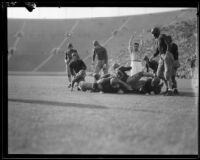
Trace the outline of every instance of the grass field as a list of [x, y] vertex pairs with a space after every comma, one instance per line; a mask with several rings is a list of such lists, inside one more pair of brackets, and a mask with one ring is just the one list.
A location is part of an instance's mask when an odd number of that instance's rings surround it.
[[[195, 20], [197, 10], [193, 8], [185, 10], [154, 14], [90, 19], [55, 20], [8, 19], [8, 49], [15, 51], [13, 55], [8, 62], [8, 154], [132, 154], [198, 154], [198, 148], [198, 89], [192, 80], [188, 79], [179, 79], [177, 84], [181, 95], [169, 97], [157, 95], [119, 94], [105, 94], [75, 91], [71, 92], [67, 87], [67, 79], [65, 71], [64, 52], [66, 50], [68, 41], [61, 46], [59, 54], [53, 54], [52, 50], [60, 46], [76, 22], [79, 22], [71, 37], [70, 41], [78, 51], [80, 56], [87, 65], [87, 70], [92, 72], [93, 66], [91, 67], [93, 48], [92, 44], [93, 40], [97, 40], [102, 44], [110, 40], [106, 46], [108, 53], [110, 67], [114, 62], [120, 62], [123, 66], [129, 61], [128, 42], [132, 34], [147, 44], [151, 44], [152, 36], [149, 31], [154, 25], [163, 26], [173, 24], [169, 30], [175, 33], [174, 37], [181, 37], [185, 39], [175, 39], [180, 48], [179, 59], [183, 63], [195, 48], [193, 31], [196, 32]], [[15, 35], [22, 32], [19, 43], [16, 43], [19, 38]], [[150, 49], [148, 45], [144, 47], [153, 52], [153, 48]], [[92, 81], [91, 77], [87, 76], [87, 81]], [[24, 23], [24, 29], [20, 31]], [[181, 28], [183, 24], [186, 28]], [[52, 58], [48, 56], [53, 55]]]
[[[197, 133], [198, 117], [197, 113], [198, 109], [197, 100], [198, 95], [197, 89], [192, 89], [191, 80], [178, 80], [180, 96], [166, 97], [161, 95], [113, 94], [105, 94], [74, 91], [72, 93], [66, 86], [66, 77], [62, 75], [33, 74], [25, 75], [9, 74], [8, 79], [8, 153], [11, 154], [134, 154], [198, 154], [198, 142]], [[87, 81], [91, 81], [91, 77], [87, 77]]]

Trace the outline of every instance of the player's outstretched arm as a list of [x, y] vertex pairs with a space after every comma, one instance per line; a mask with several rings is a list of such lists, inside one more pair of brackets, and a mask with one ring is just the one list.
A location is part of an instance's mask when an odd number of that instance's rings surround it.
[[155, 75], [152, 73], [147, 72], [143, 72], [143, 76], [146, 77], [152, 77], [152, 79]]
[[124, 87], [122, 88], [125, 88], [130, 91], [132, 91], [133, 90], [131, 86], [123, 81], [117, 78], [115, 78], [116, 81], [122, 86]]

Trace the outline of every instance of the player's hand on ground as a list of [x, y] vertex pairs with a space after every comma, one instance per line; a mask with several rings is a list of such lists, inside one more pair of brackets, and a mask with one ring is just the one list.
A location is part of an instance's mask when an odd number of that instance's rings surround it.
[[124, 92], [124, 91], [120, 89], [118, 92], [119, 94], [123, 94]]
[[104, 64], [103, 67], [105, 70], [107, 66], [107, 64]]
[[131, 91], [133, 90], [131, 86], [129, 85], [128, 84], [127, 88], [130, 92]]
[[71, 86], [71, 82], [68, 86], [69, 89]]

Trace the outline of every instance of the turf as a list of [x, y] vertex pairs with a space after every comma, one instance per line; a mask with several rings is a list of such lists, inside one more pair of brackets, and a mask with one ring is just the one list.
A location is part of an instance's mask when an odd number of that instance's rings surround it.
[[[167, 97], [160, 95], [112, 94], [105, 94], [75, 91], [71, 92], [67, 87], [65, 76], [57, 75], [39, 75], [8, 75], [8, 153], [13, 154], [134, 154], [197, 154], [198, 147], [197, 128], [198, 123], [197, 106], [198, 89], [192, 89], [191, 81], [187, 80], [178, 80], [180, 95], [178, 96]], [[87, 77], [86, 81], [91, 81], [91, 77]]]

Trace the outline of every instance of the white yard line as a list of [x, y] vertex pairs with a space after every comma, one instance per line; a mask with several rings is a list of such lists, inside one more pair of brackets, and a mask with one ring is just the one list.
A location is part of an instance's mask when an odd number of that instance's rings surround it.
[[[53, 48], [52, 51], [51, 51], [49, 56], [41, 63], [36, 67], [34, 68], [32, 72], [36, 72], [37, 71], [42, 67], [52, 58], [54, 54], [53, 53]], [[73, 26], [71, 30], [70, 29], [70, 34], [73, 34], [73, 32], [77, 26], [79, 22], [78, 20]], [[61, 43], [58, 47], [59, 48], [63, 47], [62, 46], [66, 41], [66, 39], [67, 41], [69, 37], [66, 37]]]
[[[73, 34], [73, 32], [77, 26], [79, 22], [80, 21], [77, 21], [72, 28], [69, 33], [72, 34]], [[61, 48], [66, 41], [69, 37], [66, 37], [61, 43], [58, 47], [59, 48]]]
[[[21, 38], [22, 37], [18, 37], [17, 35], [17, 37], [12, 48], [15, 49], [17, 49], [17, 46]], [[25, 33], [23, 31], [25, 27], [26, 23], [26, 22], [25, 20], [19, 32], [16, 33]], [[8, 62], [10, 59], [13, 55], [12, 55], [8, 53]]]
[[54, 55], [52, 51], [51, 51], [50, 55], [40, 64], [36, 67], [34, 69], [32, 72], [36, 72], [37, 71], [49, 61], [53, 56]]

